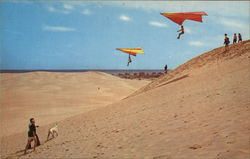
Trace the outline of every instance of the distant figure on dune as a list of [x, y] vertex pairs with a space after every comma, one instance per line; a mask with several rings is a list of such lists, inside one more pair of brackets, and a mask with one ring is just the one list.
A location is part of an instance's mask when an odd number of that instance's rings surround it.
[[242, 37], [240, 33], [238, 33], [238, 42], [242, 42]]
[[229, 39], [227, 35], [228, 34], [225, 34], [224, 43], [225, 47], [227, 48], [229, 43], [230, 43]]
[[168, 68], [167, 63], [164, 68], [165, 73], [169, 72], [168, 71]]
[[233, 42], [233, 44], [237, 42], [237, 37], [236, 33], [234, 33]]
[[[27, 150], [30, 146], [32, 141], [34, 141], [34, 145], [33, 149], [35, 152], [36, 145], [37, 147], [38, 140], [39, 140], [37, 135], [36, 132], [36, 127], [37, 127], [39, 126], [35, 126], [35, 119], [33, 118], [31, 118], [30, 121], [28, 135], [28, 139], [27, 144], [25, 148], [24, 154], [28, 153], [27, 152]], [[40, 141], [39, 144], [40, 146]]]
[[178, 40], [183, 33], [184, 35], [184, 27], [185, 26], [181, 25], [181, 29], [176, 32], [180, 32], [177, 38]]

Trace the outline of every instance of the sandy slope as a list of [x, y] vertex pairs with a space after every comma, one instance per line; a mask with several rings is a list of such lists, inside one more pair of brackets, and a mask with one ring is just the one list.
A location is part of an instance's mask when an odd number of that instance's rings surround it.
[[47, 72], [32, 72], [30, 73], [19, 73], [1, 74], [1, 85], [0, 90], [1, 94], [0, 99], [1, 103], [1, 135], [8, 135], [19, 132], [26, 131], [27, 127], [27, 123], [30, 117], [34, 117], [38, 120], [38, 124], [41, 126], [60, 120], [101, 107], [105, 106], [114, 102], [120, 100], [149, 82], [144, 81], [126, 80], [115, 77], [108, 74], [97, 72], [71, 73]]
[[[219, 48], [205, 54], [190, 61], [168, 74], [156, 80], [136, 93], [127, 98], [108, 106], [83, 114], [59, 122], [60, 133], [59, 137], [45, 143], [37, 149], [37, 152], [32, 152], [25, 156], [20, 155], [23, 152], [16, 152], [23, 149], [25, 134], [19, 134], [2, 139], [2, 145], [4, 149], [2, 151], [3, 156], [27, 158], [93, 158], [108, 159], [112, 158], [117, 159], [173, 159], [245, 159], [249, 158], [250, 147], [249, 143], [250, 125], [249, 117], [250, 111], [250, 40], [243, 43], [230, 46], [230, 51], [224, 52], [224, 48]], [[44, 142], [48, 126], [44, 126], [38, 132]], [[15, 144], [10, 142], [16, 140]]]

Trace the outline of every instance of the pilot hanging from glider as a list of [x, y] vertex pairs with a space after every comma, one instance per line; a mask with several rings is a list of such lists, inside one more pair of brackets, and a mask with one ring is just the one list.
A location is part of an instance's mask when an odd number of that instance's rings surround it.
[[133, 62], [132, 61], [129, 53], [127, 66], [129, 66], [129, 63]]
[[202, 16], [206, 16], [208, 15], [204, 12], [182, 12], [178, 13], [159, 13], [162, 15], [174, 22], [180, 25], [180, 30], [176, 31], [179, 32], [180, 32], [177, 38], [178, 40], [183, 33], [184, 35], [184, 29], [183, 22], [186, 20], [191, 20], [195, 21], [202, 22]]
[[184, 26], [183, 25], [179, 26], [181, 27], [180, 30], [176, 31], [179, 32], [180, 32], [177, 38], [178, 40], [183, 33], [184, 35]]
[[128, 65], [129, 67], [129, 65], [132, 61], [130, 54], [131, 55], [136, 56], [137, 53], [142, 54], [144, 54], [144, 52], [142, 48], [118, 48], [116, 49], [125, 53], [129, 54], [128, 59], [127, 67]]

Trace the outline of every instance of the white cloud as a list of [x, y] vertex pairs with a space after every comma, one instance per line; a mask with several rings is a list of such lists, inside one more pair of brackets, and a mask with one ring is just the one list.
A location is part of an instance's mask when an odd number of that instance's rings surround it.
[[50, 6], [49, 8], [48, 6], [48, 10], [51, 12], [56, 12], [56, 9], [54, 7]]
[[67, 10], [58, 9], [52, 6], [50, 6], [47, 8], [49, 10], [47, 11], [60, 13], [66, 14], [68, 14], [71, 13]]
[[155, 21], [150, 21], [149, 24], [156, 27], [166, 27], [169, 26], [165, 23], [163, 23]]
[[[237, 20], [226, 18], [219, 18], [221, 19], [217, 19], [216, 22], [224, 26], [225, 26], [225, 28], [229, 29], [230, 32], [235, 33], [239, 32], [243, 34], [244, 35], [249, 37], [250, 35], [250, 30], [249, 23], [244, 22], [239, 20]], [[230, 33], [229, 34], [230, 36]]]
[[220, 20], [219, 18], [219, 24], [220, 22], [223, 26], [224, 25], [228, 27], [231, 27], [239, 29], [245, 29], [249, 27], [249, 25], [247, 24], [245, 24], [239, 21], [225, 18], [221, 18]]
[[208, 35], [209, 36], [205, 36], [201, 39], [204, 41], [206, 41], [209, 43], [204, 44], [207, 46], [213, 48], [215, 48], [223, 45], [224, 40], [224, 36], [223, 34], [221, 35], [213, 35], [215, 36], [211, 35], [210, 36]]
[[65, 32], [70, 31], [74, 31], [77, 29], [73, 28], [66, 27], [60, 26], [51, 26], [45, 25], [43, 28], [43, 30], [50, 31]]
[[205, 44], [203, 42], [199, 41], [191, 41], [190, 40], [189, 45], [194, 46], [199, 46], [197, 47], [201, 46], [204, 46]]
[[184, 27], [184, 32], [185, 32], [189, 34], [193, 33], [192, 32], [188, 27]]
[[131, 19], [131, 18], [125, 15], [121, 15], [119, 18], [120, 20], [125, 21], [130, 21]]
[[63, 8], [70, 10], [73, 10], [74, 8], [74, 6], [69, 4], [63, 4]]
[[89, 15], [93, 13], [88, 9], [84, 9], [81, 13], [85, 15]]
[[12, 0], [7, 2], [12, 3], [22, 3], [29, 4], [33, 4], [33, 1], [29, 0], [25, 0], [19, 1], [21, 0]]
[[[150, 11], [167, 12], [185, 12], [196, 11], [198, 5], [198, 10], [207, 12], [208, 16], [213, 15], [219, 16], [217, 15], [233, 16], [237, 15], [238, 16], [248, 16], [249, 18], [249, 2], [247, 1], [216, 1], [155, 1], [113, 1], [111, 2], [102, 2], [102, 4], [107, 5], [115, 5], [128, 8], [142, 9]], [[236, 11], [235, 8], [239, 8]]]

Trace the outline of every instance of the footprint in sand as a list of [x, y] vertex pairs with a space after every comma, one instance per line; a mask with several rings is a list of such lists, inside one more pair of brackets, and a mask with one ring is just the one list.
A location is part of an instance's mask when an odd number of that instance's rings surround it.
[[119, 130], [115, 130], [112, 132], [117, 133], [119, 132]]
[[202, 148], [202, 146], [197, 144], [193, 144], [195, 145], [189, 147], [189, 148], [194, 150], [197, 149]]
[[99, 144], [95, 147], [101, 148], [102, 146], [103, 145]]
[[170, 159], [172, 158], [168, 155], [163, 155], [159, 156], [153, 157], [153, 159]]
[[164, 134], [164, 131], [163, 131], [158, 134], [160, 135]]
[[207, 124], [202, 127], [205, 127], [210, 126]]

